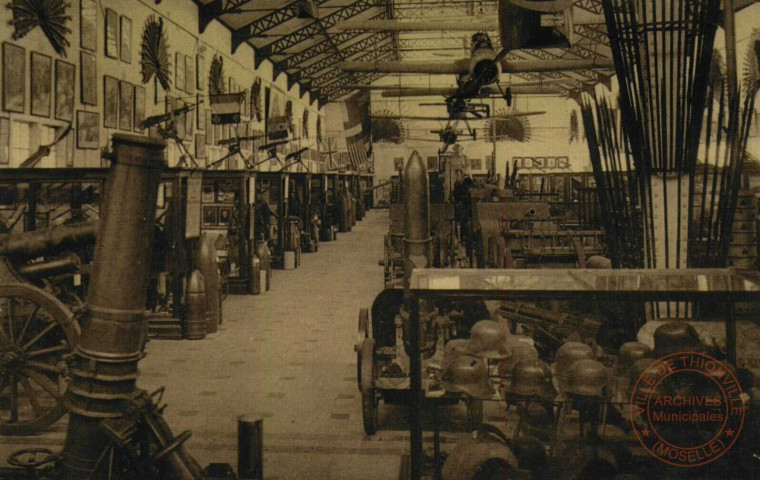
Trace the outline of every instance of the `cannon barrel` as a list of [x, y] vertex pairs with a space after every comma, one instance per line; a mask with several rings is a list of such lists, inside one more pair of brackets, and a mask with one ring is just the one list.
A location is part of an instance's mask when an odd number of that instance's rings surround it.
[[85, 222], [76, 224], [57, 226], [41, 230], [22, 233], [0, 234], [0, 256], [10, 256], [28, 258], [33, 258], [94, 243], [98, 227], [98, 222]]
[[74, 272], [78, 270], [81, 266], [81, 260], [79, 256], [73, 253], [70, 253], [59, 258], [48, 261], [24, 265], [19, 268], [19, 272], [23, 277], [30, 278], [40, 278]]

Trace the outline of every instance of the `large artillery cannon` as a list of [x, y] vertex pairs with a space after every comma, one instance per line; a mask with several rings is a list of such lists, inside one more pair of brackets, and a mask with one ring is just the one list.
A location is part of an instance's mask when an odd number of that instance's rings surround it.
[[76, 315], [70, 306], [56, 296], [48, 279], [56, 277], [77, 275], [81, 265], [80, 257], [71, 251], [94, 243], [97, 224], [81, 223], [18, 234], [0, 235], [0, 408], [3, 412], [0, 418], [0, 435], [31, 435], [43, 431], [64, 414], [63, 396], [67, 387], [67, 366], [64, 358], [72, 352], [78, 341], [80, 330]]

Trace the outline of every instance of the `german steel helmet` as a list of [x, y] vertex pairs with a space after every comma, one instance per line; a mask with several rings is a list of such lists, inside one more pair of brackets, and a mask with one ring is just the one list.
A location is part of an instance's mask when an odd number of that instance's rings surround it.
[[485, 358], [496, 359], [503, 359], [512, 356], [508, 345], [508, 331], [503, 325], [491, 320], [481, 320], [472, 326], [469, 347], [469, 353]]
[[534, 346], [528, 343], [521, 341], [511, 341], [508, 345], [512, 355], [505, 359], [501, 360], [498, 370], [500, 378], [511, 378], [512, 376], [513, 370], [517, 363], [523, 360], [538, 359], [538, 352]]
[[[631, 393], [639, 380], [645, 373], [649, 372], [653, 375], [655, 375], [657, 361], [652, 358], [644, 358], [634, 362], [630, 370], [630, 379], [628, 389], [630, 394]], [[647, 393], [651, 390], [647, 383], [642, 382], [638, 387], [642, 392]]]
[[576, 362], [580, 360], [589, 360], [594, 358], [593, 351], [590, 346], [580, 342], [566, 342], [558, 349], [555, 358], [555, 374], [560, 385], [563, 389], [567, 377], [567, 373], [570, 367]]
[[446, 368], [443, 373], [443, 385], [445, 390], [452, 392], [458, 392], [465, 393], [473, 397], [479, 398], [490, 397], [495, 393], [489, 382], [488, 375], [488, 367], [483, 359], [469, 355], [459, 355]]
[[445, 370], [452, 364], [457, 357], [463, 354], [468, 354], [468, 347], [469, 339], [454, 339], [447, 342], [444, 348], [444, 353], [442, 369]]
[[664, 324], [657, 328], [654, 333], [654, 356], [658, 358], [675, 353], [689, 351], [701, 351], [703, 346], [695, 329], [690, 325], [683, 321], [672, 321]]
[[636, 361], [645, 358], [650, 357], [653, 351], [645, 344], [638, 342], [627, 342], [622, 345], [619, 350], [618, 365], [623, 372], [629, 370]]
[[569, 369], [567, 375], [567, 392], [575, 395], [605, 397], [609, 382], [609, 378], [607, 368], [599, 362], [589, 359], [576, 361]]
[[542, 392], [546, 379], [546, 372], [538, 358], [533, 359], [527, 359], [519, 361], [515, 366], [513, 370], [511, 383], [507, 390], [508, 393], [523, 396], [537, 396]]

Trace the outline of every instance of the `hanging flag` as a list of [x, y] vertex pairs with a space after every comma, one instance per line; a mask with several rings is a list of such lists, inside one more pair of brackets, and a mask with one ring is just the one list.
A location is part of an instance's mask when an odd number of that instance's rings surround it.
[[213, 125], [230, 124], [236, 124], [241, 122], [241, 110], [245, 96], [237, 92], [232, 94], [224, 94], [210, 95], [209, 100], [212, 116], [211, 120]]

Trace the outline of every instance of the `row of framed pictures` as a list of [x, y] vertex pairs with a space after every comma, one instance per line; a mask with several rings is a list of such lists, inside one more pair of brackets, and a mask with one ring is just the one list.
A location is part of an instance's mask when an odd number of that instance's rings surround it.
[[[55, 68], [51, 57], [37, 52], [31, 52], [30, 59], [30, 111], [32, 115], [50, 118], [51, 114], [55, 119], [69, 121], [73, 119], [75, 87], [75, 65], [61, 60], [55, 59]], [[3, 111], [19, 113], [26, 113], [26, 53], [24, 48], [11, 43], [3, 42]]]
[[175, 89], [191, 94], [195, 94], [196, 86], [199, 91], [203, 90], [203, 84], [204, 57], [200, 55], [193, 57], [177, 52], [175, 55], [175, 81], [174, 85]]
[[104, 128], [116, 128], [121, 130], [142, 132], [141, 126], [145, 116], [145, 102], [146, 90], [143, 86], [137, 85], [106, 75], [104, 79]]
[[[30, 57], [29, 89], [30, 93], [30, 111], [32, 115], [44, 117], [53, 117], [58, 120], [72, 121], [75, 103], [75, 83], [76, 67], [72, 64], [56, 58], [54, 65], [51, 57], [37, 52], [31, 52]], [[3, 82], [2, 105], [3, 111], [26, 114], [27, 72], [26, 50], [22, 47], [5, 41], [2, 46], [2, 78]], [[96, 56], [90, 52], [80, 51], [80, 100], [82, 104], [96, 106], [98, 97]]]
[[113, 9], [105, 8], [105, 55], [110, 58], [114, 58], [126, 63], [131, 63], [132, 51], [132, 21], [129, 17], [123, 16], [119, 16]]
[[561, 169], [570, 169], [569, 157], [565, 156], [560, 157], [513, 157], [512, 162], [513, 166], [516, 163], [519, 168], [528, 169], [532, 168], [537, 169], [549, 168], [552, 169], [556, 168]]
[[227, 227], [230, 223], [232, 215], [232, 206], [227, 206], [205, 205], [202, 210], [203, 218], [203, 227]]

